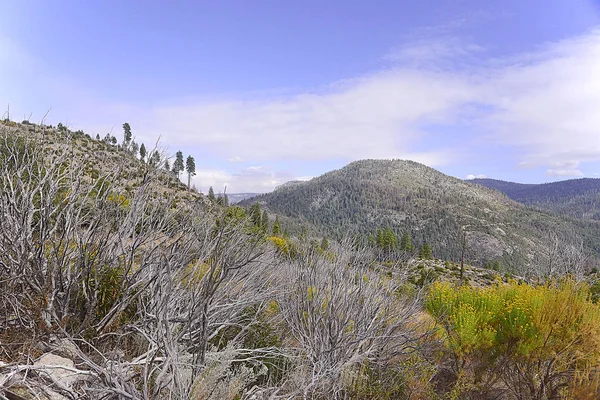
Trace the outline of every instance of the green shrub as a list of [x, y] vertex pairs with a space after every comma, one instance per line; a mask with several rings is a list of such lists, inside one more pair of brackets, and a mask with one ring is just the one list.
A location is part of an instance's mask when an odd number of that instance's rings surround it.
[[484, 289], [464, 286], [454, 287], [447, 283], [434, 283], [426, 300], [426, 309], [436, 320], [442, 328], [439, 333], [459, 366], [458, 375], [468, 376], [472, 385], [483, 392], [492, 383], [500, 381], [514, 393], [522, 393], [522, 399], [563, 398], [571, 395], [576, 386], [595, 385], [598, 379], [597, 370], [600, 365], [600, 307], [591, 301], [588, 288], [569, 280], [552, 282], [542, 286], [534, 286], [512, 282], [507, 285], [498, 284]]

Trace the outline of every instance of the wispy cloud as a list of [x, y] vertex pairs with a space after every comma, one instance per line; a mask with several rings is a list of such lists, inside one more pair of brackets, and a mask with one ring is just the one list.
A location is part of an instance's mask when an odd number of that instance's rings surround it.
[[480, 101], [487, 103], [492, 111], [488, 115], [482, 116], [480, 127], [482, 131], [492, 133], [495, 141], [518, 149], [522, 155], [521, 165], [527, 167], [549, 166], [548, 173], [555, 176], [581, 176], [581, 171], [576, 168], [555, 167], [560, 164], [577, 166], [581, 163], [600, 160], [600, 49], [600, 31], [596, 30], [580, 37], [548, 45], [539, 52], [523, 55], [491, 71]]

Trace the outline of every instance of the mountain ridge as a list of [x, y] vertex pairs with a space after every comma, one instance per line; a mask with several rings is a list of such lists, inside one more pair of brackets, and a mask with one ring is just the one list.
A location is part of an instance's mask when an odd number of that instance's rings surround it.
[[580, 178], [561, 181], [536, 184], [526, 184], [486, 178], [469, 180], [468, 182], [501, 191], [514, 200], [530, 206], [567, 216], [580, 219], [600, 220], [600, 178]]
[[490, 262], [499, 262], [512, 271], [529, 264], [549, 247], [547, 232], [554, 232], [562, 238], [577, 237], [586, 242], [587, 249], [596, 253], [598, 249], [591, 245], [600, 235], [600, 228], [596, 225], [588, 225], [545, 210], [535, 209], [515, 201], [502, 192], [446, 175], [432, 168], [410, 160], [371, 160], [355, 161], [342, 168], [328, 172], [307, 182], [303, 182], [243, 201], [243, 205], [258, 202], [271, 211], [293, 219], [303, 219], [314, 225], [325, 234], [338, 237], [350, 232], [365, 236], [374, 235], [378, 229], [390, 227], [398, 235], [408, 231], [417, 245], [430, 243], [436, 257], [457, 261], [461, 255], [461, 238], [464, 233], [467, 237], [470, 260], [483, 265]]

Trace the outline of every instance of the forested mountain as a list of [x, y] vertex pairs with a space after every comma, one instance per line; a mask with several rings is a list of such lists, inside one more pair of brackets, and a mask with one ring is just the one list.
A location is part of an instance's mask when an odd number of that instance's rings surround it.
[[[230, 204], [235, 204], [247, 199], [254, 197], [260, 194], [261, 193], [233, 193], [229, 194], [228, 192], [227, 196]], [[223, 194], [217, 194], [217, 196], [221, 196]]]
[[360, 233], [364, 237], [375, 234], [380, 229], [389, 227], [398, 235], [408, 232], [417, 246], [430, 243], [434, 256], [445, 259], [458, 260], [463, 250], [463, 233], [466, 237], [466, 257], [473, 262], [484, 264], [498, 261], [507, 268], [515, 270], [529, 264], [540, 255], [547, 252], [555, 241], [576, 241], [580, 236], [589, 251], [598, 252], [595, 243], [600, 236], [600, 230], [597, 224], [571, 220], [548, 212], [533, 209], [513, 201], [500, 192], [453, 178], [416, 162], [399, 160], [364, 160], [352, 163], [341, 169], [330, 172], [306, 182], [283, 186], [273, 192], [245, 201], [249, 203], [257, 201], [272, 211], [293, 218], [300, 218], [313, 224], [328, 235], [339, 237], [348, 232]]
[[501, 191], [514, 200], [532, 206], [575, 218], [600, 220], [600, 179], [585, 178], [539, 184], [524, 184], [492, 179], [476, 179], [467, 181]]

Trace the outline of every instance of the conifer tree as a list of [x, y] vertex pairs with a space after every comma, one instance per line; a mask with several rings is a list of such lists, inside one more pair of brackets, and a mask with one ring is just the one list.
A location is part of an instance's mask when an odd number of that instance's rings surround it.
[[264, 210], [262, 214], [261, 223], [262, 230], [265, 232], [267, 232], [269, 227], [269, 220], [268, 215], [266, 210]]
[[145, 145], [142, 143], [139, 150], [140, 158], [141, 161], [145, 161], [146, 151], [147, 153]]
[[400, 249], [405, 252], [411, 253], [414, 251], [414, 247], [412, 243], [412, 239], [409, 233], [408, 232], [404, 232], [402, 237], [401, 240]]
[[258, 202], [255, 202], [250, 208], [250, 217], [253, 225], [260, 228], [262, 220], [261, 219], [261, 215], [260, 206]]
[[222, 204], [226, 207], [230, 206], [229, 205], [228, 197], [226, 193], [223, 193], [222, 202]]
[[273, 227], [272, 234], [274, 236], [280, 236], [281, 234], [281, 229], [279, 221], [278, 216], [276, 216]]
[[212, 202], [215, 202], [215, 196], [214, 191], [212, 186], [210, 186], [208, 192], [208, 196], [207, 194], [208, 199]]
[[138, 149], [139, 149], [138, 144], [134, 141], [132, 141], [130, 147], [131, 152], [134, 157], [137, 157]]
[[419, 258], [424, 259], [432, 259], [433, 257], [430, 245], [427, 243], [425, 243], [425, 244], [421, 246], [419, 253]]
[[126, 123], [123, 124], [124, 135], [123, 146], [126, 150], [127, 149], [132, 139], [132, 136], [130, 124], [126, 122]]
[[190, 190], [191, 176], [197, 175], [195, 173], [195, 162], [194, 158], [190, 155], [189, 155], [186, 160], [186, 171], [188, 175], [188, 190]]
[[184, 170], [183, 155], [181, 151], [176, 152], [176, 158], [174, 162], [173, 161], [172, 171], [179, 179], [179, 174]]
[[168, 159], [166, 159], [164, 164], [164, 168], [166, 171], [170, 171], [170, 165]]
[[96, 135], [96, 140], [99, 141], [101, 140], [101, 138], [99, 134]]

